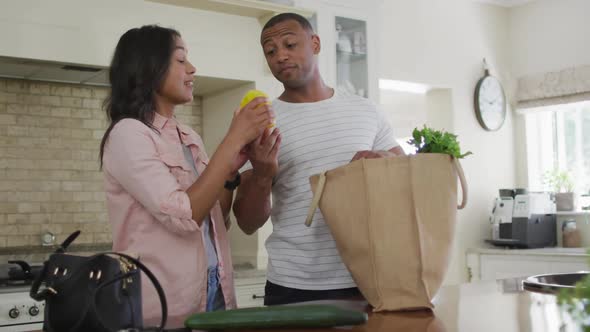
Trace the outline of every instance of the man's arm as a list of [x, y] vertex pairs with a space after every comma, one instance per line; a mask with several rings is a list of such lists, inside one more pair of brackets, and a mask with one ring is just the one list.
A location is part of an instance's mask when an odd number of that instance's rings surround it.
[[352, 161], [360, 159], [367, 159], [382, 158], [398, 156], [403, 156], [406, 154], [393, 137], [395, 137], [392, 126], [386, 118], [384, 113], [378, 109], [375, 109], [377, 120], [377, 129], [374, 141], [371, 150], [359, 151], [355, 154], [351, 160]]
[[245, 233], [249, 235], [254, 233], [258, 228], [262, 227], [269, 217], [271, 208], [270, 196], [272, 185], [272, 178], [266, 178], [255, 175], [253, 170], [248, 170], [241, 174], [241, 183], [237, 191], [237, 195], [234, 203], [233, 210], [240, 228]]
[[219, 197], [220, 206], [222, 211], [225, 226], [228, 231], [231, 225], [230, 216], [230, 212], [232, 204], [233, 196], [234, 191], [225, 189], [221, 193]]
[[270, 215], [271, 207], [270, 198], [273, 178], [278, 172], [278, 152], [281, 140], [279, 129], [275, 128], [273, 132], [267, 137], [261, 137], [248, 146], [248, 153], [253, 168], [242, 173], [241, 185], [238, 188], [237, 195], [233, 206], [233, 210], [240, 228], [247, 234], [253, 234], [258, 228], [262, 227]]

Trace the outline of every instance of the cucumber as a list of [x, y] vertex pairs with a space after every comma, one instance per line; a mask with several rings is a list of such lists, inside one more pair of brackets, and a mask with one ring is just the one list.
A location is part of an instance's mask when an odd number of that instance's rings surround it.
[[265, 328], [298, 328], [327, 327], [353, 325], [357, 325], [365, 323], [369, 317], [365, 312], [343, 309], [333, 305], [321, 304], [313, 305], [296, 305], [274, 306], [254, 308], [248, 308], [220, 311], [200, 313], [189, 316], [185, 321], [185, 326], [192, 329], [205, 330], [214, 329]]

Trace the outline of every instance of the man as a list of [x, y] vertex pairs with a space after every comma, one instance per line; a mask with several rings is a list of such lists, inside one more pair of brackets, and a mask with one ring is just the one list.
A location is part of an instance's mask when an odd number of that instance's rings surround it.
[[[324, 83], [319, 73], [317, 57], [320, 51], [320, 39], [306, 19], [298, 14], [287, 13], [274, 16], [264, 27], [261, 34], [261, 44], [268, 64], [273, 74], [284, 86], [284, 92], [272, 104], [276, 117], [276, 129], [267, 137], [260, 138], [249, 146], [250, 163], [243, 173], [234, 208], [239, 227], [247, 234], [252, 234], [265, 223], [270, 214], [273, 224], [273, 231], [266, 243], [269, 258], [267, 280], [265, 291], [265, 305], [270, 305], [333, 298], [358, 296], [359, 292], [349, 272], [340, 257], [333, 238], [320, 212], [316, 212], [312, 226], [308, 228], [304, 223], [312, 197], [309, 181], [309, 176], [347, 164], [352, 160], [363, 158], [376, 158], [404, 154], [393, 138], [392, 129], [380, 112], [366, 99], [336, 91]], [[270, 199], [271, 191], [273, 195], [272, 210]]]

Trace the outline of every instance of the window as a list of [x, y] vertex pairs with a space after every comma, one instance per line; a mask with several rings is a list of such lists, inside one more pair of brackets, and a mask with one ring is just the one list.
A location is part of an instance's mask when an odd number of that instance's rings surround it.
[[397, 138], [396, 140], [406, 155], [415, 154], [416, 154], [416, 150], [417, 150], [415, 146], [409, 144], [408, 141], [413, 138], [411, 137], [405, 137], [401, 138]]
[[529, 188], [533, 191], [549, 190], [543, 185], [543, 175], [548, 171], [557, 170], [568, 171], [574, 180], [575, 184], [574, 191], [578, 193], [590, 193], [590, 101], [558, 105], [539, 108], [524, 111], [525, 117]]

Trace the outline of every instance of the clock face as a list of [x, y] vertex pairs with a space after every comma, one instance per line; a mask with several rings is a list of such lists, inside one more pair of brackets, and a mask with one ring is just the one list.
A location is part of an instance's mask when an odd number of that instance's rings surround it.
[[506, 105], [505, 94], [499, 81], [495, 77], [489, 76], [484, 76], [477, 84], [475, 92], [475, 109], [478, 120], [483, 127], [487, 130], [494, 131], [499, 129], [504, 122], [506, 114]]

